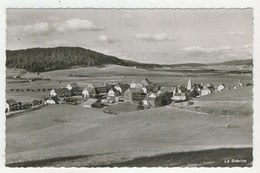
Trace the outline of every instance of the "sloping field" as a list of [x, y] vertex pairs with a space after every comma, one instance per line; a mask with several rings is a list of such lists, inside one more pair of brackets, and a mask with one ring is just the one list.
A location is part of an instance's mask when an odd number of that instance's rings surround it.
[[252, 147], [252, 116], [234, 118], [232, 128], [225, 128], [226, 118], [208, 116], [180, 111], [165, 107], [160, 108], [127, 113], [118, 115], [111, 115], [103, 113], [102, 110], [85, 108], [80, 106], [62, 105], [52, 105], [43, 108], [37, 111], [31, 112], [7, 119], [6, 126], [6, 164], [55, 158], [83, 156], [88, 156], [87, 158], [76, 162], [65, 161], [55, 166], [91, 166], [109, 164], [130, 160], [135, 158], [173, 152], [190, 151], [205, 149], [243, 147]]
[[253, 101], [253, 88], [252, 86], [249, 86], [245, 87], [241, 87], [237, 89], [223, 90], [225, 91], [220, 92], [216, 92], [209, 95], [207, 95], [197, 99], [199, 101]]

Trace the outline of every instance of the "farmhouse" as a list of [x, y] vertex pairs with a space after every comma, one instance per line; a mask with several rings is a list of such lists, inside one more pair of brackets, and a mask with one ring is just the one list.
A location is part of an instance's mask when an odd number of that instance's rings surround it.
[[206, 95], [211, 94], [211, 90], [207, 87], [204, 87], [201, 91], [201, 96], [205, 96]]
[[13, 99], [10, 99], [6, 100], [6, 102], [5, 107], [7, 112], [16, 110], [16, 108], [18, 105], [18, 103]]
[[20, 75], [16, 75], [15, 74], [14, 79], [20, 79], [21, 78]]
[[134, 81], [133, 80], [130, 84], [130, 88], [142, 88], [144, 85], [142, 83]]
[[135, 89], [131, 88], [127, 90], [124, 94], [124, 100], [125, 102], [129, 102], [140, 101], [144, 99], [146, 95], [143, 91], [142, 89]]
[[88, 84], [90, 85], [86, 86], [82, 92], [83, 97], [90, 98], [91, 98], [95, 97], [96, 93], [96, 91], [93, 85], [92, 84]]
[[140, 83], [144, 86], [147, 86], [151, 84], [151, 82], [146, 78]]
[[45, 101], [45, 105], [51, 104], [55, 104], [55, 101], [51, 99], [49, 99]]
[[110, 85], [106, 83], [101, 83], [103, 84], [97, 84], [93, 85], [94, 89], [95, 89], [95, 93], [98, 94], [102, 94], [100, 95], [105, 94], [111, 89], [111, 86]]
[[122, 96], [124, 94], [126, 90], [130, 88], [130, 85], [125, 83], [119, 83], [115, 85], [114, 88], [119, 91]]
[[98, 100], [99, 99], [95, 99], [89, 98], [86, 102], [82, 103], [82, 106], [85, 107], [89, 108], [93, 107], [93, 106]]
[[226, 87], [222, 82], [218, 87], [217, 89], [219, 93], [220, 92], [223, 91]]
[[237, 83], [236, 82], [233, 88], [236, 89], [240, 87], [244, 86], [244, 85], [241, 81], [240, 79]]
[[72, 96], [73, 95], [77, 95], [80, 89], [77, 83], [71, 83], [67, 85], [66, 88], [70, 91], [71, 91]]
[[52, 97], [56, 96], [59, 97], [70, 97], [71, 95], [71, 91], [70, 91], [66, 88], [61, 88], [57, 89], [54, 89], [50, 91], [49, 96]]
[[159, 95], [155, 93], [149, 93], [147, 96], [147, 100], [149, 104], [150, 105], [154, 107], [155, 105], [155, 101], [156, 99]]
[[186, 99], [186, 94], [184, 93], [173, 93], [173, 95], [172, 100], [177, 101], [185, 101]]
[[181, 85], [176, 86], [178, 87], [173, 88], [173, 95], [172, 99], [176, 101], [182, 101], [186, 100], [186, 95], [187, 89]]
[[73, 90], [77, 90], [78, 92], [79, 88], [79, 87], [77, 83], [71, 83], [66, 86], [66, 87], [69, 91]]
[[107, 94], [107, 97], [116, 97], [120, 96], [120, 92], [117, 90], [113, 88], [111, 88]]

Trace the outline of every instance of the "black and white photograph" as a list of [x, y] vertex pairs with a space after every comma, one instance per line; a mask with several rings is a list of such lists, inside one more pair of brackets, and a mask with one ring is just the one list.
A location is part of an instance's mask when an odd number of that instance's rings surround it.
[[253, 153], [254, 147], [253, 142], [254, 108], [253, 110], [254, 66], [253, 50], [254, 36], [254, 12], [252, 7], [227, 9], [223, 8], [149, 8], [118, 8], [10, 8], [6, 8], [6, 32], [5, 65], [5, 115], [5, 152], [5, 167], [12, 168], [45, 167], [64, 168], [139, 168], [143, 167], [164, 168], [217, 168], [252, 168], [254, 161]]

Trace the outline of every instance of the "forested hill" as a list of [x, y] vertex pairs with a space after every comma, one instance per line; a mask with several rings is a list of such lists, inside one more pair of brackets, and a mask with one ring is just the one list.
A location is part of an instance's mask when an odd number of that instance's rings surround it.
[[142, 64], [137, 62], [131, 61], [127, 61], [111, 56], [106, 55], [90, 50], [78, 47], [57, 47], [53, 48], [35, 48], [20, 50], [6, 50], [6, 66], [9, 68], [19, 68], [24, 69], [28, 71], [37, 72], [49, 71], [53, 70], [66, 69], [70, 68], [74, 66], [80, 66], [84, 67], [89, 66], [101, 66], [107, 64], [112, 64], [126, 66], [142, 66], [146, 67], [159, 66], [154, 64]]

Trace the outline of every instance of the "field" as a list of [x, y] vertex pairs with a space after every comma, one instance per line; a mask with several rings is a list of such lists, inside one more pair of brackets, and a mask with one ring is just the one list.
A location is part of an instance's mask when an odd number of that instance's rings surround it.
[[[252, 162], [252, 127], [253, 123], [252, 108], [252, 87], [243, 87], [243, 89], [233, 90], [217, 93], [194, 100], [194, 105], [190, 106], [184, 105], [170, 106], [138, 111], [129, 108], [130, 113], [122, 106], [118, 105], [114, 107], [118, 115], [104, 113], [102, 109], [85, 108], [81, 106], [65, 105], [49, 105], [38, 110], [19, 114], [13, 117], [8, 118], [6, 122], [6, 166], [42, 166], [69, 167], [73, 166], [77, 167], [84, 166], [88, 167], [97, 166], [133, 166], [144, 160], [144, 166], [155, 164], [159, 166], [178, 166], [174, 163], [180, 162], [179, 166], [189, 166], [193, 165], [185, 162], [192, 152], [198, 152], [196, 165], [201, 166], [222, 166], [225, 157], [217, 155], [218, 151], [226, 154], [227, 158], [233, 157], [245, 158], [248, 162], [244, 165], [225, 165], [229, 166], [250, 166]], [[183, 76], [178, 72], [141, 69], [111, 65], [104, 68], [92, 67], [63, 70], [41, 73], [40, 76], [51, 78], [51, 81], [20, 82], [13, 79], [7, 79], [6, 98], [15, 98], [20, 101], [41, 97], [49, 93], [10, 92], [10, 88], [33, 88], [64, 87], [71, 82], [76, 82], [83, 87], [88, 83], [103, 82], [130, 82], [134, 80], [140, 81], [147, 77], [151, 82], [169, 87], [180, 84], [186, 85], [189, 78], [195, 83], [208, 82], [216, 85], [222, 82], [228, 86], [231, 86], [240, 79], [245, 83], [252, 83], [252, 75], [237, 74], [231, 75], [221, 73], [211, 74], [206, 73]], [[224, 116], [212, 116], [189, 110], [199, 106], [202, 112], [210, 111], [212, 105], [219, 110], [227, 108], [227, 104], [222, 101], [229, 101], [230, 111], [242, 108], [237, 112], [250, 111], [246, 116], [239, 115], [232, 118], [232, 128], [224, 128], [228, 119]], [[162, 162], [151, 162], [153, 158], [158, 158]], [[178, 153], [186, 153], [181, 156], [179, 161]], [[211, 164], [201, 164], [208, 160]], [[166, 162], [169, 158], [173, 163]], [[182, 109], [175, 109], [182, 106]]]

